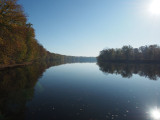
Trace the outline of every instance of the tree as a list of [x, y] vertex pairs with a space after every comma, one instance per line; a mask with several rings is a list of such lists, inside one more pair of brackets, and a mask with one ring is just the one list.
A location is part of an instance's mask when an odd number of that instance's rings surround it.
[[156, 45], [144, 46], [142, 46], [138, 48], [133, 48], [133, 47], [129, 45], [130, 46], [123, 46], [122, 48], [118, 49], [106, 49], [101, 51], [99, 56], [97, 57], [98, 61], [104, 61], [102, 62], [109, 61], [149, 61], [147, 62], [151, 61], [155, 61], [158, 62], [160, 59], [160, 46]]
[[25, 25], [27, 20], [25, 15], [23, 11], [21, 6], [17, 4], [17, 0], [1, 0], [0, 3], [0, 19], [1, 17], [0, 25], [3, 26], [7, 27], [11, 25], [11, 26], [18, 25]]

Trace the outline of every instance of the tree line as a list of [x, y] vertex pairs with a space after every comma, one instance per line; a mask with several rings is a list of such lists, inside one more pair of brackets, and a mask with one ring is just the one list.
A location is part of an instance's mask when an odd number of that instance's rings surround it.
[[91, 57], [77, 56], [69, 56], [58, 54], [52, 53], [48, 53], [48, 55], [45, 60], [46, 61], [51, 61], [49, 62], [56, 61], [60, 61], [65, 63], [78, 62], [96, 62], [97, 61], [96, 57]]
[[133, 61], [140, 62], [159, 62], [160, 58], [160, 46], [156, 45], [142, 46], [138, 48], [133, 48], [133, 47], [129, 45], [130, 46], [123, 46], [122, 48], [118, 48], [114, 49], [113, 48], [109, 49], [105, 49], [101, 51], [98, 57], [97, 56], [98, 61], [103, 62], [111, 61], [116, 62], [120, 62], [118, 61], [122, 62], [124, 61], [128, 62], [132, 61], [135, 62]]
[[[17, 0], [0, 0], [0, 67], [6, 66], [9, 65], [30, 62], [41, 59], [48, 60], [59, 60], [63, 61], [70, 60], [75, 61], [73, 60], [77, 59], [82, 61], [82, 58], [78, 57], [77, 58], [73, 56], [67, 56], [54, 53], [51, 53], [44, 48], [41, 44], [39, 44], [35, 37], [35, 32], [33, 26], [32, 28], [32, 24], [27, 22], [27, 18], [23, 10], [22, 6], [17, 3]], [[84, 58], [83, 56], [83, 59], [91, 59], [89, 58]]]

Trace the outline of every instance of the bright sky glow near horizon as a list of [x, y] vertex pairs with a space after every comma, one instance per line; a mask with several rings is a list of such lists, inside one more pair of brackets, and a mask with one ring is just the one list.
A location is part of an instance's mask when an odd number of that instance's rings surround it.
[[98, 56], [99, 52], [105, 48], [119, 48], [125, 45], [130, 45], [136, 47], [153, 44], [160, 44], [160, 8], [158, 7], [160, 4], [154, 4], [156, 3], [160, 3], [160, 0], [45, 0], [20, 0], [18, 1], [24, 8], [24, 10], [28, 17], [28, 21], [32, 23], [36, 33], [36, 38], [48, 51], [52, 52], [66, 55], [83, 56]]

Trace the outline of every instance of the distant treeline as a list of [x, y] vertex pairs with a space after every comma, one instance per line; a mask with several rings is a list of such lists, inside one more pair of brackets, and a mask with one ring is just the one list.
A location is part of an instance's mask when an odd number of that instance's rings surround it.
[[99, 62], [109, 62], [107, 61], [116, 62], [148, 62], [146, 63], [153, 62], [160, 62], [160, 46], [156, 45], [142, 46], [138, 48], [133, 48], [133, 47], [129, 45], [130, 46], [123, 46], [122, 48], [112, 49], [114, 48], [110, 49], [105, 49], [101, 51], [99, 56], [97, 58]]
[[78, 56], [80, 57], [76, 56], [69, 56], [58, 54], [52, 53], [48, 53], [48, 56], [44, 59], [47, 61], [59, 61], [68, 63], [73, 62], [96, 62], [97, 61], [96, 57], [90, 57]]
[[[27, 20], [26, 15], [25, 15], [21, 5], [17, 4], [17, 0], [0, 0], [0, 67], [9, 65], [26, 63], [41, 59], [48, 60], [60, 60], [64, 61], [69, 59], [74, 61], [76, 59], [83, 61], [85, 58], [79, 57], [76, 58], [76, 57], [60, 55], [60, 54], [51, 53], [45, 49], [42, 45], [39, 44], [35, 38], [35, 33], [31, 23], [28, 23]], [[90, 58], [86, 58], [86, 61], [87, 60], [91, 59]]]

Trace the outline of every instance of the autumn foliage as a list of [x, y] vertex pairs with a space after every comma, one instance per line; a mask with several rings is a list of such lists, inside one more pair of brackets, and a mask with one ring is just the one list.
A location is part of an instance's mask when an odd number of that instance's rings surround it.
[[39, 44], [35, 38], [34, 28], [33, 30], [32, 25], [33, 24], [27, 23], [27, 19], [22, 8], [18, 3], [17, 5], [17, 0], [0, 0], [0, 62], [1, 66], [3, 64], [7, 65], [12, 64], [22, 63], [35, 60], [36, 59], [42, 58], [46, 57], [47, 53], [47, 51]]
[[80, 57], [68, 56], [52, 53], [51, 53], [43, 48], [43, 46], [39, 44], [35, 38], [35, 33], [31, 23], [27, 23], [27, 19], [25, 15], [21, 5], [17, 4], [17, 0], [0, 0], [0, 67], [5, 65], [5, 66], [9, 65], [20, 64], [26, 63], [39, 60], [52, 61], [74, 61], [72, 62], [78, 61], [80, 62], [85, 61], [95, 61], [95, 58], [91, 57]]

